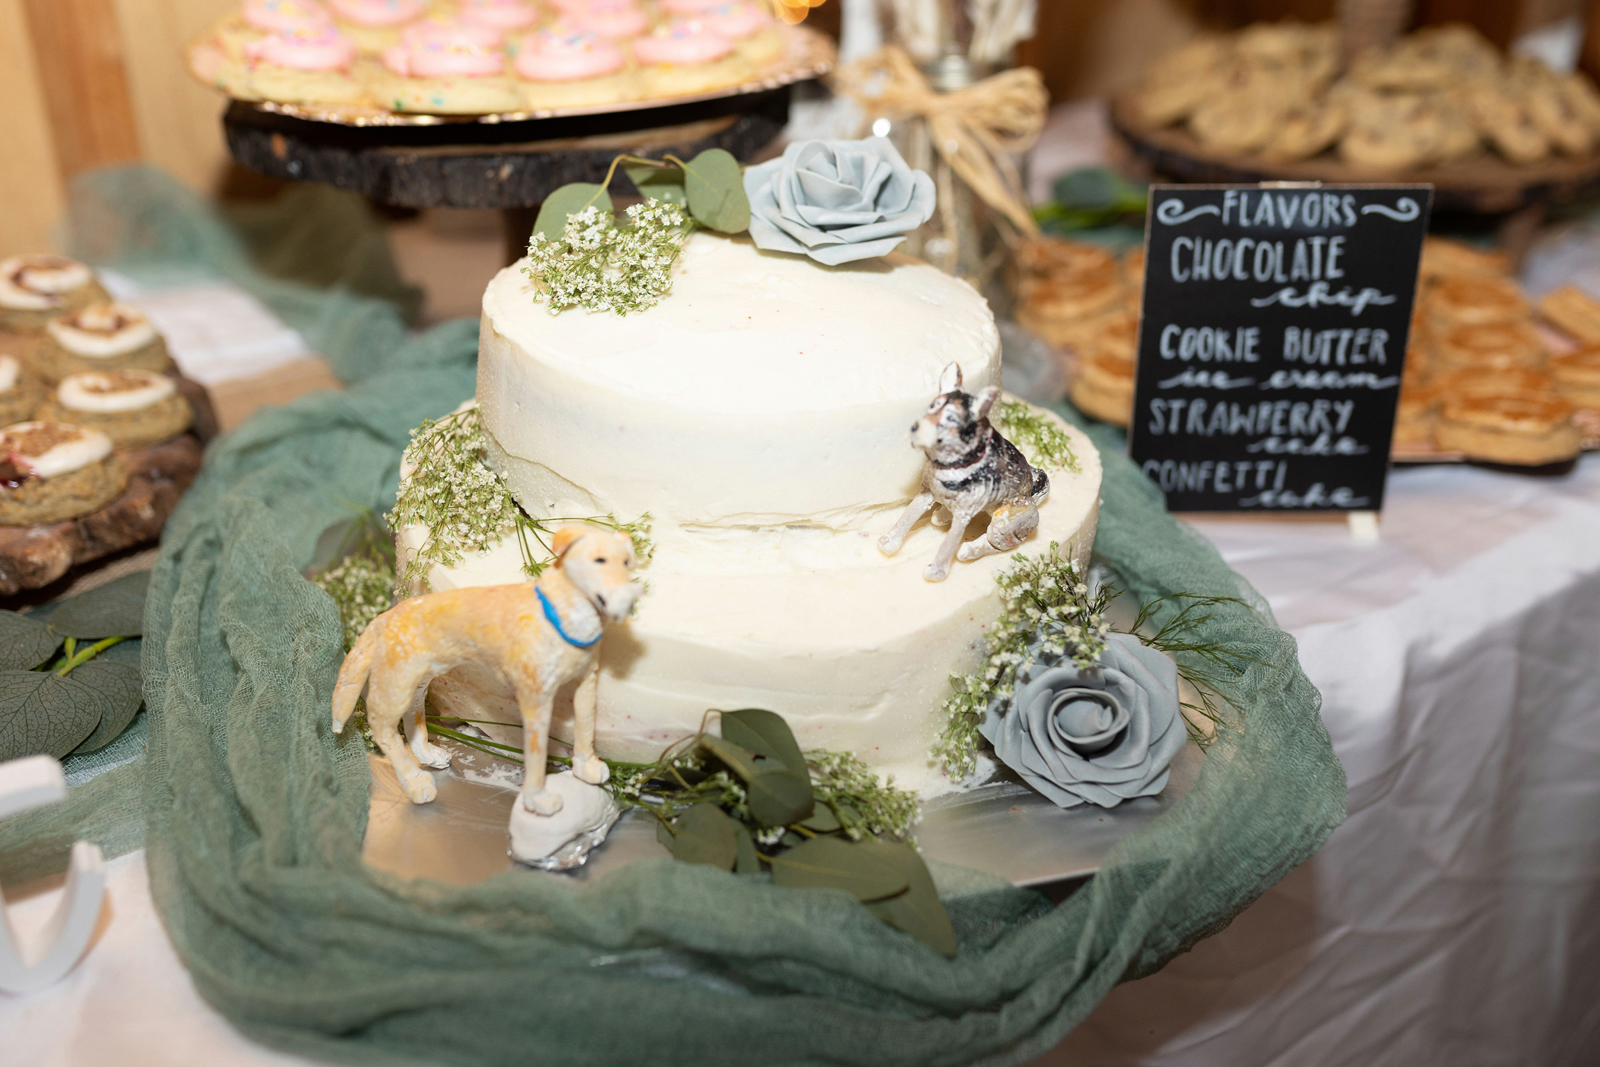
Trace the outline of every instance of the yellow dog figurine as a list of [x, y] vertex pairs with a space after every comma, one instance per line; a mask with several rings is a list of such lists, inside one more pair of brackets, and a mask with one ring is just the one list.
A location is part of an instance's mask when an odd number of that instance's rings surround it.
[[[369, 624], [341, 666], [332, 699], [334, 732], [341, 732], [365, 686], [367, 693], [367, 718], [377, 744], [389, 759], [405, 794], [413, 803], [428, 803], [437, 797], [434, 781], [420, 766], [448, 767], [449, 754], [428, 742], [422, 698], [430, 681], [464, 663], [476, 662], [498, 670], [515, 694], [523, 721], [525, 765], [522, 804], [533, 813], [550, 816], [561, 809], [561, 797], [545, 787], [548, 734], [556, 692], [569, 681], [581, 679], [575, 700], [573, 772], [579, 779], [597, 785], [609, 780], [609, 768], [596, 755], [594, 745], [598, 676], [598, 645], [606, 623], [624, 620], [631, 612], [642, 588], [630, 579], [636, 560], [631, 540], [623, 533], [583, 526], [565, 526], [551, 538], [556, 558], [535, 583], [456, 589], [406, 599]], [[400, 738], [399, 723], [409, 710], [409, 746]]]

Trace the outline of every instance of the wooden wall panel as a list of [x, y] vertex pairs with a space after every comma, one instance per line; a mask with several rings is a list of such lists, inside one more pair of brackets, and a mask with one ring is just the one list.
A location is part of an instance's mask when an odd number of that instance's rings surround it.
[[237, 5], [237, 0], [109, 0], [115, 5], [132, 103], [145, 161], [166, 170], [201, 193], [213, 191], [228, 160], [219, 121], [226, 102], [221, 94], [195, 81], [188, 73], [182, 56], [183, 44]]
[[0, 99], [6, 102], [0, 113], [0, 202], [0, 257], [52, 248], [51, 231], [59, 218], [64, 201], [63, 183], [56, 160], [49, 116], [32, 51], [23, 0], [0, 0]]
[[123, 65], [120, 35], [111, 0], [25, 0], [29, 32], [54, 134], [57, 162], [67, 178], [88, 167], [137, 159], [140, 155], [140, 146]]

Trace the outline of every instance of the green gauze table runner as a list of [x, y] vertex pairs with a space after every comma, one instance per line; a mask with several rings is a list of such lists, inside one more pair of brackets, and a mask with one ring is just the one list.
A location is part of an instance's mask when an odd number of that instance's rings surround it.
[[[1196, 786], [1173, 810], [1123, 840], [1084, 887], [1053, 909], [1040, 894], [1003, 887], [951, 893], [947, 900], [962, 952], [951, 961], [882, 923], [842, 893], [778, 889], [761, 881], [667, 860], [640, 863], [584, 888], [559, 877], [512, 871], [471, 888], [395, 880], [359, 861], [367, 808], [367, 763], [358, 738], [331, 735], [328, 698], [341, 655], [341, 629], [331, 601], [301, 576], [319, 532], [358, 505], [383, 509], [394, 497], [400, 449], [413, 425], [447, 411], [473, 391], [474, 323], [452, 323], [410, 340], [368, 306], [369, 331], [343, 329], [304, 292], [285, 302], [238, 269], [231, 279], [253, 289], [293, 322], [316, 321], [353, 387], [265, 412], [211, 448], [205, 470], [169, 526], [151, 586], [144, 651], [150, 741], [144, 773], [151, 887], [170, 934], [202, 994], [246, 1033], [283, 1048], [331, 1059], [376, 1063], [791, 1064], [929, 1065], [1021, 1062], [1051, 1047], [1121, 979], [1149, 972], [1220, 926], [1317, 848], [1344, 816], [1345, 780], [1318, 715], [1319, 697], [1298, 667], [1293, 641], [1262, 610], [1231, 604], [1215, 612], [1202, 639], [1226, 643], [1249, 663]], [[1198, 535], [1170, 518], [1150, 484], [1112, 447], [1107, 449], [1098, 551], [1141, 599], [1181, 592], [1258, 599]], [[205, 219], [182, 218], [183, 233], [203, 233]], [[129, 194], [105, 183], [101, 198]]]

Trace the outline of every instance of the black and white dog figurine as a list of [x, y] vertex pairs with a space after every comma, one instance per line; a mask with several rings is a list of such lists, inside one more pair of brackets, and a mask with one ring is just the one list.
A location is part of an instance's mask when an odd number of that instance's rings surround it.
[[[990, 386], [975, 397], [961, 390], [962, 376], [959, 366], [952, 362], [941, 372], [940, 393], [912, 427], [912, 444], [928, 456], [920, 491], [891, 530], [878, 541], [885, 555], [896, 554], [913, 525], [931, 508], [941, 507], [949, 516], [949, 531], [924, 575], [928, 581], [944, 581], [954, 558], [966, 562], [1016, 547], [1039, 527], [1038, 506], [1049, 494], [1047, 473], [1032, 466], [1020, 450], [993, 427], [987, 417], [1000, 391], [998, 386]], [[962, 539], [969, 523], [981, 512], [992, 513], [986, 534], [963, 545]]]

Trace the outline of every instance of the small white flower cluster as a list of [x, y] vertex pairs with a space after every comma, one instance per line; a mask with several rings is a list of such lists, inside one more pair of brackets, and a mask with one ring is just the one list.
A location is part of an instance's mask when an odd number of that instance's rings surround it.
[[353, 647], [358, 637], [373, 620], [393, 605], [394, 572], [387, 559], [377, 552], [361, 552], [349, 556], [313, 577], [312, 581], [330, 595], [339, 610], [344, 629], [344, 643], [346, 651]]
[[953, 778], [963, 779], [975, 769], [979, 722], [991, 703], [1012, 697], [1017, 678], [1032, 666], [1036, 655], [1069, 659], [1082, 669], [1100, 661], [1111, 626], [1104, 614], [1106, 594], [1093, 592], [1070, 561], [1059, 557], [1060, 545], [1054, 542], [1043, 556], [1020, 556], [996, 577], [1003, 608], [988, 636], [983, 668], [971, 675], [951, 675], [952, 694], [945, 703], [947, 722], [933, 750]]
[[403, 457], [411, 472], [402, 482], [393, 512], [386, 517], [390, 529], [397, 531], [420, 524], [428, 529], [428, 537], [398, 577], [397, 594], [407, 596], [414, 580], [424, 576], [435, 563], [450, 567], [461, 562], [464, 550], [479, 551], [487, 548], [514, 530], [520, 509], [502, 480], [484, 463], [485, 443], [479, 410], [476, 406], [436, 421], [427, 421], [415, 430]]
[[1053, 421], [1037, 412], [1027, 404], [1017, 401], [1003, 400], [996, 406], [993, 420], [1002, 434], [1020, 449], [1034, 466], [1044, 469], [1060, 469], [1078, 473], [1080, 469], [1069, 438]]
[[626, 210], [627, 226], [617, 226], [614, 215], [593, 205], [568, 216], [560, 242], [535, 232], [528, 245], [529, 266], [523, 271], [541, 287], [552, 315], [575, 306], [591, 311], [613, 311], [620, 315], [652, 307], [671, 286], [670, 270], [691, 230], [691, 222], [682, 207], [663, 200], [648, 199]]
[[819, 805], [825, 804], [838, 813], [846, 835], [856, 841], [871, 836], [906, 839], [920, 816], [920, 806], [916, 793], [894, 786], [892, 778], [881, 783], [867, 764], [852, 753], [817, 750], [805, 753], [810, 769], [815, 799]]

